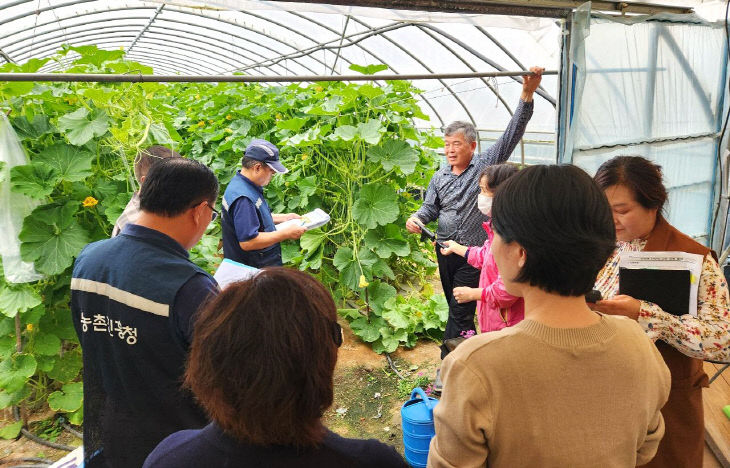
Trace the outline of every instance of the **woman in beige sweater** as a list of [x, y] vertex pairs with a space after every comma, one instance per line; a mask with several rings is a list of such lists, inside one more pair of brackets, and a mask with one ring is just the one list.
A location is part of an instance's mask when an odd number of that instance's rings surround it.
[[514, 176], [499, 188], [493, 202], [493, 224], [495, 235], [492, 250], [508, 292], [525, 299], [525, 320], [514, 327], [468, 339], [445, 359], [442, 366], [444, 388], [441, 402], [435, 409], [436, 434], [429, 453], [429, 467], [633, 467], [651, 460], [665, 430], [660, 410], [669, 397], [670, 374], [659, 353], [636, 322], [624, 318], [600, 315], [588, 307], [583, 296], [592, 289], [596, 275], [614, 248], [615, 232], [610, 209], [604, 195], [587, 174], [574, 166], [532, 166]]

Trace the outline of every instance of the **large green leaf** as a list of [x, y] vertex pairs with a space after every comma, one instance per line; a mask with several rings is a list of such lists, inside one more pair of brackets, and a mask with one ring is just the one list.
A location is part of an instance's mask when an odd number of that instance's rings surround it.
[[395, 298], [397, 294], [396, 289], [392, 286], [386, 283], [379, 281], [373, 281], [368, 287], [369, 301], [370, 307], [379, 314], [382, 313], [385, 302], [392, 298]]
[[386, 171], [391, 171], [394, 167], [398, 167], [404, 174], [409, 174], [413, 173], [418, 162], [419, 158], [416, 152], [408, 143], [398, 140], [387, 140], [379, 145], [372, 147], [368, 150], [367, 156], [374, 162], [380, 162]]
[[408, 256], [411, 250], [408, 242], [403, 236], [400, 227], [394, 224], [389, 224], [383, 229], [371, 230], [366, 234], [365, 241], [367, 246], [373, 249], [378, 256], [385, 259], [389, 258], [394, 253], [400, 257]]
[[385, 321], [379, 317], [375, 317], [371, 322], [368, 318], [363, 316], [354, 320], [349, 324], [354, 334], [366, 342], [374, 342], [380, 338], [380, 328], [387, 325]]
[[319, 229], [314, 230], [306, 231], [300, 239], [300, 244], [302, 249], [306, 251], [314, 251], [321, 245], [323, 241], [326, 237], [326, 233]]
[[31, 389], [29, 385], [24, 385], [20, 390], [12, 392], [0, 391], [0, 409], [6, 408], [10, 406], [16, 405], [28, 397], [31, 393]]
[[94, 45], [85, 45], [83, 46], [68, 47], [68, 50], [74, 51], [80, 54], [82, 56], [74, 61], [77, 64], [91, 64], [100, 67], [104, 62], [118, 60], [124, 57], [126, 51], [120, 50], [103, 50]]
[[33, 159], [33, 163], [41, 163], [51, 167], [56, 171], [56, 180], [81, 181], [91, 175], [91, 166], [93, 159], [93, 155], [87, 150], [78, 148], [62, 143], [58, 143], [44, 149], [40, 154]]
[[382, 313], [382, 316], [393, 328], [398, 329], [405, 329], [409, 327], [410, 321], [407, 315], [405, 310], [399, 307], [395, 307]]
[[36, 269], [40, 272], [51, 275], [61, 273], [72, 264], [74, 258], [89, 241], [88, 234], [86, 230], [75, 222], [73, 215], [76, 210], [75, 203], [71, 202], [61, 207], [54, 207], [49, 209], [45, 207], [38, 208], [25, 218], [19, 238], [22, 242], [20, 249], [22, 258], [26, 261], [35, 262]]
[[345, 141], [350, 141], [354, 139], [357, 134], [357, 128], [353, 126], [349, 125], [341, 125], [336, 128], [333, 135]]
[[57, 359], [53, 368], [48, 372], [48, 376], [52, 379], [65, 383], [73, 381], [78, 375], [82, 367], [82, 358], [78, 348], [76, 350], [65, 352], [61, 357]]
[[89, 142], [92, 138], [104, 135], [109, 130], [109, 119], [104, 111], [98, 111], [90, 115], [88, 108], [82, 107], [75, 111], [59, 118], [58, 123], [58, 128], [65, 133], [70, 143], [77, 146], [81, 146]]
[[0, 438], [5, 439], [15, 439], [19, 435], [23, 425], [23, 421], [20, 420], [13, 423], [6, 425], [0, 429]]
[[360, 249], [356, 258], [352, 249], [348, 247], [340, 247], [337, 251], [333, 259], [333, 264], [340, 272], [340, 281], [351, 289], [357, 291], [359, 288], [359, 281], [361, 274], [367, 278], [371, 277], [372, 266], [377, 262], [378, 257], [369, 250], [364, 248]]
[[19, 354], [0, 362], [0, 388], [9, 393], [13, 393], [22, 389], [28, 378], [34, 375], [37, 367], [36, 359], [31, 354]]
[[376, 119], [371, 119], [366, 122], [358, 125], [358, 132], [360, 138], [368, 143], [373, 144], [377, 144], [380, 140], [382, 135], [381, 130], [385, 131], [385, 129], [380, 121]]
[[11, 123], [14, 128], [19, 139], [23, 140], [30, 139], [36, 139], [43, 135], [52, 131], [53, 130], [46, 115], [38, 114], [33, 117], [32, 121], [30, 121], [24, 116], [13, 119]]
[[0, 313], [10, 317], [14, 317], [20, 312], [33, 308], [41, 303], [41, 298], [35, 290], [27, 284], [24, 284], [16, 287], [12, 287], [8, 285], [0, 287]]
[[71, 383], [64, 384], [61, 391], [56, 391], [50, 394], [48, 398], [48, 406], [55, 411], [72, 412], [78, 410], [81, 406], [83, 402], [83, 385], [80, 381]]
[[352, 70], [363, 74], [370, 75], [377, 73], [377, 72], [386, 70], [390, 67], [384, 64], [372, 64], [365, 66], [355, 64], [351, 64], [348, 68]]
[[49, 195], [53, 190], [58, 179], [58, 173], [54, 168], [44, 164], [31, 164], [13, 167], [10, 172], [11, 176], [11, 190], [31, 197], [37, 199], [43, 199]]
[[393, 222], [397, 219], [399, 212], [399, 208], [395, 191], [390, 186], [377, 184], [371, 184], [363, 187], [360, 192], [359, 197], [355, 202], [352, 209], [353, 216], [358, 223], [372, 229], [380, 225], [385, 225]]
[[54, 356], [61, 350], [61, 341], [56, 335], [44, 333], [39, 333], [35, 335], [32, 349], [34, 353], [45, 356]]

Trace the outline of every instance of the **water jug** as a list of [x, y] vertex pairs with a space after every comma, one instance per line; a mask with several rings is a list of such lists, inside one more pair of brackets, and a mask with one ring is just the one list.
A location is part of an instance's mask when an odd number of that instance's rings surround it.
[[403, 440], [406, 460], [412, 468], [426, 468], [430, 441], [435, 434], [433, 412], [438, 400], [427, 396], [423, 389], [417, 387], [412, 392], [409, 400], [404, 403], [401, 409]]

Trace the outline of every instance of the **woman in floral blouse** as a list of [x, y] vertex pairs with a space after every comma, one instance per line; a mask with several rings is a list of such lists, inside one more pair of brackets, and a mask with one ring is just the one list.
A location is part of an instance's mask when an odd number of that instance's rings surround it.
[[[662, 181], [661, 167], [643, 158], [634, 156], [619, 156], [604, 163], [597, 171], [595, 179], [606, 195], [613, 212], [617, 238], [617, 248], [597, 277], [596, 287], [606, 299], [596, 302], [595, 309], [606, 314], [623, 315], [638, 321], [650, 338], [654, 340], [672, 373], [672, 388], [668, 402], [662, 411], [666, 426], [666, 433], [655, 458], [647, 467], [693, 467], [702, 466], [704, 426], [701, 388], [707, 385], [707, 377], [702, 368], [702, 359], [729, 361], [730, 357], [730, 299], [726, 282], [714, 252], [698, 243], [669, 225], [661, 214], [668, 195]], [[655, 304], [625, 295], [619, 295], [619, 261], [621, 253], [629, 251], [680, 251], [703, 255], [704, 259], [699, 284], [697, 315], [672, 315]]]

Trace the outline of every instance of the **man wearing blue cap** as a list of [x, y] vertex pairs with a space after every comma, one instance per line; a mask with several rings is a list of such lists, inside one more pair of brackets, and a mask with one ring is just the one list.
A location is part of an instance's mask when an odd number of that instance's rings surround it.
[[300, 216], [294, 213], [282, 214], [272, 214], [263, 194], [263, 187], [267, 185], [275, 173], [285, 174], [289, 171], [279, 162], [279, 152], [277, 147], [268, 141], [261, 139], [255, 139], [247, 146], [242, 159], [242, 168], [236, 174], [226, 189], [222, 200], [222, 230], [224, 257], [257, 268], [268, 266], [282, 266], [282, 260], [280, 242], [289, 239], [299, 239], [306, 230], [303, 226], [292, 225], [277, 231], [274, 225]]

